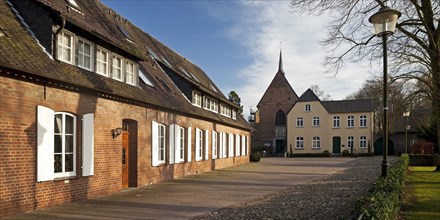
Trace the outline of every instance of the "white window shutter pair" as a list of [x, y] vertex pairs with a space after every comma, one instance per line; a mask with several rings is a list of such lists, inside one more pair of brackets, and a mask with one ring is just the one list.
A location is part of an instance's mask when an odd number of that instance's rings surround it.
[[[54, 114], [54, 110], [43, 106], [37, 106], [37, 182], [52, 180], [54, 179]], [[83, 154], [82, 159], [82, 176], [90, 176], [94, 174], [94, 113], [90, 113], [83, 116], [83, 127], [82, 134], [83, 138], [82, 143], [82, 150]]]

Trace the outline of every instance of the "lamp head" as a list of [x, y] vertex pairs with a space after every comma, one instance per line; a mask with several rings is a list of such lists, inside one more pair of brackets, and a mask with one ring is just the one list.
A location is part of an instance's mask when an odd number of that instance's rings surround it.
[[401, 15], [402, 14], [398, 11], [393, 9], [391, 9], [387, 6], [385, 6], [381, 8], [380, 7], [379, 11], [374, 14], [369, 18], [369, 22], [373, 24], [376, 36], [380, 36], [384, 35], [390, 35], [394, 33], [397, 21], [397, 20]]

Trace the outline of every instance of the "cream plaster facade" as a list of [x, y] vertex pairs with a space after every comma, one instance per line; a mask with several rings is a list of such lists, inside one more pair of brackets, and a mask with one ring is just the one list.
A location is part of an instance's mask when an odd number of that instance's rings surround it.
[[[326, 101], [300, 101], [296, 103], [288, 114], [287, 119], [287, 124], [288, 132], [287, 136], [288, 146], [288, 152], [295, 154], [320, 154], [327, 150], [333, 154], [339, 154], [346, 150], [351, 151], [349, 144], [349, 137], [352, 137], [353, 153], [368, 153], [373, 151], [373, 121], [374, 113], [367, 108], [363, 111], [357, 111], [349, 112], [350, 107], [344, 108], [347, 104], [352, 106], [357, 104], [356, 100], [348, 101], [332, 101], [332, 106], [342, 105], [338, 109], [345, 109], [345, 111], [332, 112], [328, 106], [326, 109]], [[353, 117], [353, 126], [349, 126], [349, 117]], [[339, 123], [335, 122], [335, 117], [339, 117]], [[361, 124], [361, 116], [362, 118], [362, 127]], [[306, 108], [306, 105], [311, 106]]]

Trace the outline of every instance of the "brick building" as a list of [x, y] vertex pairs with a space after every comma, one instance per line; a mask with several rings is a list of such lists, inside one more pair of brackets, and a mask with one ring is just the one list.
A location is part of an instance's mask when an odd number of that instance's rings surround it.
[[299, 98], [287, 80], [283, 71], [282, 54], [280, 50], [279, 65], [277, 73], [263, 95], [257, 106], [258, 110], [255, 112], [254, 125], [256, 129], [253, 139], [253, 146], [264, 146], [269, 150], [268, 154], [282, 154], [287, 151], [287, 139], [286, 141], [287, 133], [287, 113]]
[[111, 9], [96, 0], [0, 0], [0, 7], [0, 123], [0, 217], [111, 193], [118, 192], [127, 187], [139, 187], [193, 174], [241, 164], [248, 163], [250, 127], [237, 111], [240, 107], [228, 100], [201, 69], [128, 21]]

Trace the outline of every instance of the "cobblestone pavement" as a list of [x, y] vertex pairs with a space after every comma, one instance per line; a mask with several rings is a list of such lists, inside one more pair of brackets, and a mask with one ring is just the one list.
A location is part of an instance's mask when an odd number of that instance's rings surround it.
[[[367, 193], [373, 182], [377, 180], [381, 173], [381, 169], [377, 167], [380, 157], [374, 159], [366, 158], [356, 160], [351, 163], [349, 168], [337, 173], [330, 175], [302, 184], [296, 185], [284, 191], [270, 195], [265, 196], [214, 211], [204, 215], [198, 216], [192, 219], [293, 219], [348, 219], [353, 218], [350, 212], [354, 207], [356, 200]], [[392, 157], [389, 162], [392, 163], [398, 158]]]
[[9, 217], [8, 219], [108, 219], [220, 219], [337, 219], [347, 217], [356, 199], [367, 191], [373, 181], [377, 179], [380, 174], [381, 166], [381, 157], [344, 158], [339, 156], [330, 158], [263, 158], [261, 162], [248, 164], [191, 176], [163, 183], [130, 190], [115, 194], [45, 209]]

